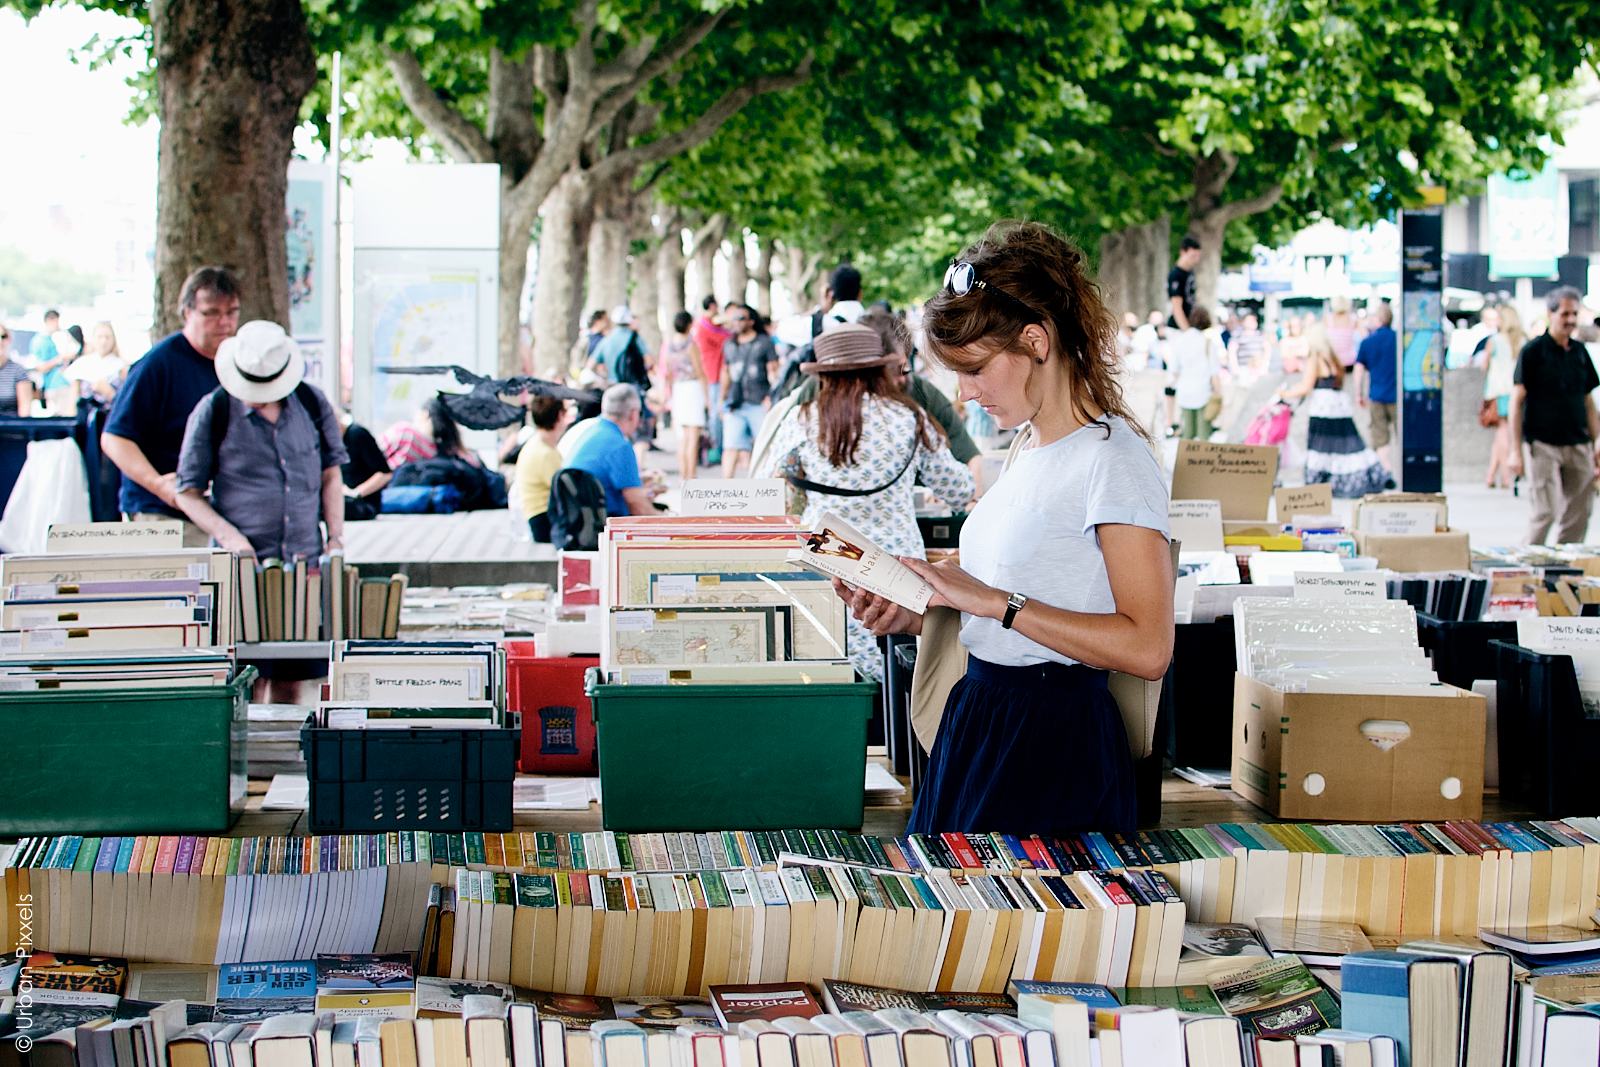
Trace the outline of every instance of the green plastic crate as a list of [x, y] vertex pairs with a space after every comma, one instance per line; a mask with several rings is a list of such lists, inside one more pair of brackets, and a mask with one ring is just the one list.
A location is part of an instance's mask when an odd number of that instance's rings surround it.
[[139, 834], [225, 832], [243, 805], [246, 789], [245, 742], [249, 696], [257, 671], [245, 667], [229, 685], [155, 690], [0, 692], [0, 735], [7, 758], [0, 776], [0, 834], [109, 833]]
[[804, 684], [663, 686], [598, 684], [598, 671], [590, 671], [588, 688], [596, 724], [604, 825], [608, 830], [637, 831], [796, 828], [858, 829], [863, 821], [866, 732], [879, 688], [871, 682]]

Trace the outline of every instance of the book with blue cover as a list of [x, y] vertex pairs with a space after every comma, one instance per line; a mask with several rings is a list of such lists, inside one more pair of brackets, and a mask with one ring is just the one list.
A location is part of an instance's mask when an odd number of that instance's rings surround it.
[[1400, 1051], [1400, 1062], [1415, 1067], [1454, 1067], [1460, 1059], [1462, 1012], [1458, 967], [1456, 960], [1421, 957], [1387, 950], [1346, 955], [1341, 968], [1341, 996], [1344, 1028], [1393, 1037]]

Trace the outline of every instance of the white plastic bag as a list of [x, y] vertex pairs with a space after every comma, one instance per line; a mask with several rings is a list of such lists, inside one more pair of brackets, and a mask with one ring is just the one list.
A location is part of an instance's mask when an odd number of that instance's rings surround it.
[[0, 549], [10, 553], [39, 554], [44, 553], [49, 526], [60, 523], [87, 523], [91, 521], [90, 498], [82, 453], [75, 441], [69, 438], [30, 442], [26, 460], [0, 519]]

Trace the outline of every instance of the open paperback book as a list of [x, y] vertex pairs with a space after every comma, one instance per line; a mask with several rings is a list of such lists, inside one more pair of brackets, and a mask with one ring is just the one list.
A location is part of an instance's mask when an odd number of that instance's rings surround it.
[[802, 533], [803, 545], [791, 551], [788, 558], [792, 561], [883, 597], [918, 614], [925, 612], [933, 592], [932, 587], [894, 556], [881, 549], [831, 511], [817, 519], [815, 530]]

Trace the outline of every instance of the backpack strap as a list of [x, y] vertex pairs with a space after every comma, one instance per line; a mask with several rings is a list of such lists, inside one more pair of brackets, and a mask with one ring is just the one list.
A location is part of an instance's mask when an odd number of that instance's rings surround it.
[[[219, 385], [208, 397], [211, 408], [210, 438], [212, 455], [217, 455], [225, 438], [231, 422], [231, 407], [230, 398], [224, 387]], [[297, 398], [312, 420], [320, 441], [320, 425], [326, 409], [316, 390], [307, 382], [303, 381], [296, 385], [292, 395]]]
[[230, 398], [224, 387], [219, 385], [209, 394], [208, 401], [211, 407], [210, 435], [212, 456], [219, 454], [222, 443], [226, 436], [231, 419], [231, 407]]
[[899, 470], [885, 484], [869, 489], [849, 489], [824, 485], [793, 474], [784, 476], [790, 484], [803, 491], [835, 496], [850, 497], [865, 497], [884, 491], [899, 481], [911, 464], [920, 448], [914, 443], [913, 448]]

